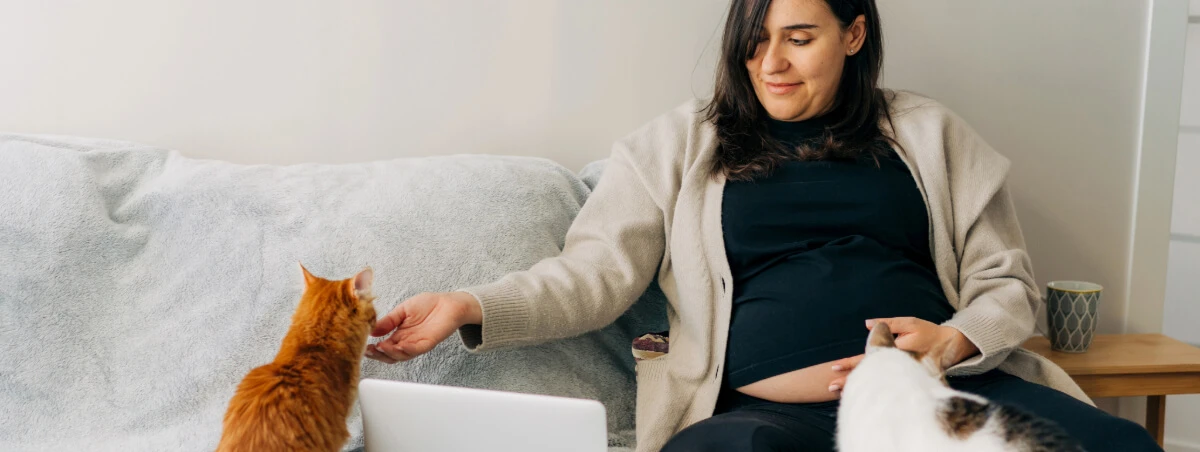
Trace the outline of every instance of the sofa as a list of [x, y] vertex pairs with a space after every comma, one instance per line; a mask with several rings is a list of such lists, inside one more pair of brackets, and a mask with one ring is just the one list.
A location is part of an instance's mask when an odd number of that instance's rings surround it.
[[[0, 134], [0, 408], [0, 450], [212, 451], [218, 442], [224, 410], [239, 381], [249, 370], [273, 359], [304, 286], [298, 262], [320, 277], [342, 279], [369, 265], [375, 270], [376, 309], [383, 314], [411, 295], [489, 282], [559, 253], [568, 227], [603, 170], [604, 161], [594, 162], [578, 175], [546, 159], [480, 155], [410, 158], [352, 164], [246, 165], [188, 158], [174, 151], [123, 141], [59, 136]], [[605, 329], [574, 338], [509, 351], [470, 353], [456, 336], [419, 358], [395, 366], [364, 359], [362, 377], [596, 399], [607, 407], [610, 451], [633, 448], [634, 364], [629, 343], [642, 332], [665, 330], [665, 298], [652, 285], [630, 311]], [[347, 422], [352, 435], [344, 450], [362, 448], [362, 422], [356, 407]]]

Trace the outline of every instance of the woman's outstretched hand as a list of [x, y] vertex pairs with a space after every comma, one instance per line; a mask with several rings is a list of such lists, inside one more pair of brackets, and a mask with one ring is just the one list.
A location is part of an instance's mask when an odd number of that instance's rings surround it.
[[429, 351], [464, 325], [482, 323], [482, 308], [473, 295], [465, 292], [443, 292], [441, 293], [422, 293], [404, 301], [377, 321], [371, 335], [376, 337], [392, 334], [380, 342], [368, 345], [364, 354], [368, 358], [391, 364], [402, 361], [406, 361]]

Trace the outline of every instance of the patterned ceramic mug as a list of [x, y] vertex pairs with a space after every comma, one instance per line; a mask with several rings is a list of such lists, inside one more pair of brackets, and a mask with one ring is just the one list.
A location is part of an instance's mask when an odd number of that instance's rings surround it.
[[1079, 281], [1054, 281], [1047, 284], [1047, 308], [1050, 344], [1053, 350], [1071, 353], [1081, 353], [1086, 352], [1094, 338], [1098, 314], [1098, 303], [1101, 297], [1102, 287], [1098, 284]]

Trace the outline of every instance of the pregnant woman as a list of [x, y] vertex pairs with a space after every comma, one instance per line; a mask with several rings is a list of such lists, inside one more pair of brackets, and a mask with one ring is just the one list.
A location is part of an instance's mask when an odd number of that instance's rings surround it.
[[945, 106], [917, 95], [880, 89], [883, 34], [874, 0], [732, 0], [712, 99], [692, 101], [654, 120], [617, 143], [601, 180], [570, 229], [561, 255], [493, 283], [452, 292], [422, 294], [405, 301], [379, 321], [374, 335], [391, 335], [366, 351], [369, 358], [396, 363], [426, 352], [458, 330], [468, 347], [482, 352], [574, 336], [609, 325], [635, 301], [656, 275], [669, 301], [670, 353], [638, 364], [637, 451], [832, 451], [839, 391], [859, 358], [871, 324], [888, 323], [900, 348], [920, 353], [946, 341], [960, 353], [948, 372], [951, 387], [1024, 408], [1059, 424], [1091, 451], [1161, 451], [1143, 428], [1094, 408], [1062, 369], [1019, 347], [1032, 333], [1040, 300], [1013, 205], [1005, 185], [1009, 164]]

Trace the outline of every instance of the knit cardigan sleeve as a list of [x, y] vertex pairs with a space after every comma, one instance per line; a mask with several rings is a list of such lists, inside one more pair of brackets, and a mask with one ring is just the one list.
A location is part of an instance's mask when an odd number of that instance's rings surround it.
[[665, 240], [663, 211], [651, 196], [641, 172], [650, 171], [624, 143], [618, 142], [595, 189], [568, 230], [561, 255], [541, 261], [528, 270], [511, 273], [493, 283], [460, 289], [475, 296], [482, 306], [483, 325], [469, 325], [459, 330], [465, 347], [475, 351], [510, 348], [574, 336], [602, 328], [614, 321], [629, 308], [648, 287], [664, 255]]
[[951, 375], [979, 374], [995, 368], [1030, 337], [1036, 325], [1035, 317], [1042, 301], [1036, 287], [1031, 264], [1012, 200], [1006, 185], [1009, 162], [993, 150], [960, 118], [948, 113], [945, 134], [945, 146], [952, 211], [954, 256], [957, 260], [958, 311], [945, 325], [956, 328], [980, 349], [980, 353], [948, 370]]
[[1032, 333], [1041, 299], [1035, 288], [1031, 264], [1007, 189], [1001, 188], [963, 235], [959, 279], [961, 309], [945, 324], [959, 330], [980, 349], [980, 354], [950, 369], [953, 374], [978, 374], [993, 369], [1006, 359], [1011, 351], [1021, 346]]

